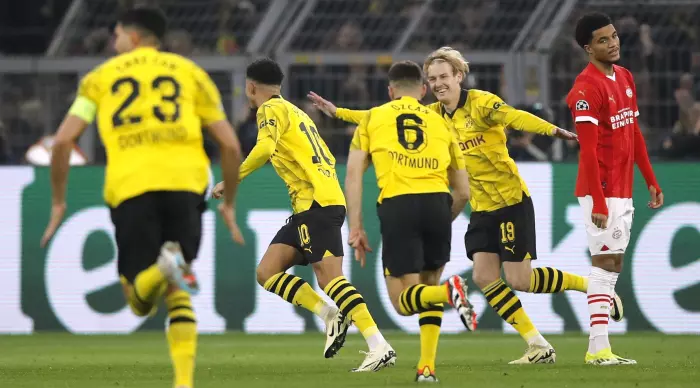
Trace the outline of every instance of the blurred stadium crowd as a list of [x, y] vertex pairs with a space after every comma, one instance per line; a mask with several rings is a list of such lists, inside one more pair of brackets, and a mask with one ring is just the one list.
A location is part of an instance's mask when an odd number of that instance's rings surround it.
[[[573, 23], [582, 13], [595, 9], [611, 14], [621, 39], [623, 65], [631, 69], [636, 78], [642, 123], [651, 154], [658, 158], [679, 160], [700, 158], [700, 26], [700, 1], [687, 1], [671, 6], [652, 1], [583, 0], [578, 3], [557, 39], [551, 54], [551, 100], [548, 106], [538, 103], [520, 106], [567, 129], [571, 127], [570, 115], [563, 100], [575, 77], [586, 64], [586, 58], [573, 39]], [[471, 50], [507, 50], [537, 4], [538, 0], [434, 0], [424, 7], [425, 0], [319, 0], [291, 42], [291, 50], [330, 52], [391, 51], [401, 29], [418, 12], [426, 12], [405, 46], [406, 50], [426, 52], [446, 44], [461, 49], [468, 61]], [[165, 49], [185, 56], [245, 54], [251, 35], [272, 0], [81, 0], [81, 17], [71, 26], [61, 50], [49, 54], [57, 56], [109, 56], [114, 55], [110, 28], [119, 10], [139, 4], [158, 4], [171, 19], [171, 29], [164, 43]], [[0, 164], [21, 164], [27, 148], [42, 136], [53, 132], [73, 99], [78, 75], [24, 74], [3, 74], [0, 67]], [[289, 87], [285, 92], [287, 98], [299, 104], [317, 123], [322, 135], [339, 160], [344, 159], [354, 127], [322, 116], [304, 98], [311, 89], [343, 107], [364, 108], [386, 101], [386, 65], [338, 65], [293, 65], [288, 73]], [[53, 37], [73, 2], [69, 0], [24, 0], [3, 2], [0, 11], [0, 55], [7, 57], [21, 55], [46, 55]], [[510, 130], [509, 145], [513, 159], [524, 161], [577, 160], [576, 144], [555, 143], [549, 138]], [[508, 82], [500, 66], [474, 64], [464, 87], [475, 87], [503, 95], [504, 85]], [[254, 146], [257, 130], [253, 111], [228, 112], [236, 123], [246, 152]], [[233, 93], [227, 75], [211, 74], [224, 94]], [[537, 95], [537, 85], [527, 85], [527, 91]], [[102, 162], [105, 155], [97, 155], [93, 162]]]

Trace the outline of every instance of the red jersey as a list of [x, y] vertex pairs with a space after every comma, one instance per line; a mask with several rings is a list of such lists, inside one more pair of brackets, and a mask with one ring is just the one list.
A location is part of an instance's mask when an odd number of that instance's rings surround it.
[[600, 182], [590, 182], [586, 163], [580, 160], [575, 195], [581, 197], [594, 194], [592, 185], [601, 185], [605, 197], [631, 198], [632, 194], [635, 157], [635, 131], [639, 131], [636, 121], [639, 114], [635, 84], [631, 73], [624, 67], [613, 65], [613, 76], [607, 76], [591, 63], [580, 73], [566, 99], [576, 124], [588, 122], [597, 126], [597, 142], [596, 151], [599, 170]]

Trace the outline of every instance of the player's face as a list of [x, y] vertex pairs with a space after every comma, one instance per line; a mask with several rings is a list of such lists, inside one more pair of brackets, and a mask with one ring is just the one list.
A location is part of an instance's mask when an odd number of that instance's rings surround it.
[[617, 32], [612, 24], [593, 31], [591, 43], [588, 46], [587, 50], [597, 61], [610, 64], [619, 61], [620, 57], [620, 41]]
[[121, 54], [132, 50], [133, 46], [132, 40], [131, 36], [129, 32], [123, 28], [121, 24], [118, 24], [115, 29], [115, 34], [114, 47], [116, 52]]
[[428, 67], [427, 78], [431, 90], [439, 101], [445, 103], [449, 103], [453, 100], [459, 98], [461, 89], [460, 85], [462, 81], [462, 74], [458, 72], [456, 74], [452, 66], [446, 62], [434, 62]]

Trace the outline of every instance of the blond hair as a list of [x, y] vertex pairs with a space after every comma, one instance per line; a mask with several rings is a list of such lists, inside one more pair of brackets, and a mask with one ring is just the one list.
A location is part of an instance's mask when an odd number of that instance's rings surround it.
[[440, 63], [445, 62], [451, 65], [455, 74], [458, 72], [464, 77], [469, 73], [469, 64], [458, 50], [445, 46], [434, 51], [425, 59], [423, 67], [424, 71], [427, 75], [429, 66], [435, 63]]

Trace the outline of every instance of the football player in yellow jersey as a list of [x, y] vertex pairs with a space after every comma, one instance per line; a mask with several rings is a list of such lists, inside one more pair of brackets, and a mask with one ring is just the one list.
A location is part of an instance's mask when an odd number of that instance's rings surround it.
[[[417, 366], [416, 382], [438, 382], [435, 373], [435, 360], [444, 306], [447, 302], [470, 318], [469, 330], [474, 330], [475, 320], [473, 309], [466, 297], [467, 291], [463, 279], [455, 274], [445, 284], [439, 285], [444, 265], [449, 262], [452, 236], [451, 221], [460, 214], [469, 199], [469, 185], [463, 157], [453, 131], [439, 114], [422, 105], [419, 101], [426, 92], [421, 67], [412, 61], [394, 63], [388, 71], [390, 102], [368, 111], [355, 132], [350, 148], [345, 186], [348, 203], [350, 230], [349, 240], [361, 265], [365, 264], [365, 251], [369, 250], [368, 240], [362, 224], [362, 188], [363, 175], [372, 160], [380, 190], [377, 209], [382, 237], [382, 258], [386, 284], [393, 306], [398, 313], [405, 316], [419, 314], [421, 356]], [[450, 183], [455, 190], [450, 196]]]
[[[488, 302], [504, 320], [513, 326], [528, 343], [527, 354], [511, 363], [553, 363], [556, 359], [554, 349], [535, 328], [512, 289], [500, 277], [502, 265], [508, 282], [516, 290], [534, 293], [553, 293], [569, 290], [587, 292], [587, 278], [550, 268], [531, 268], [531, 261], [536, 259], [534, 208], [528, 190], [506, 148], [505, 127], [568, 139], [576, 139], [575, 135], [526, 112], [514, 109], [497, 96], [486, 91], [461, 89], [460, 84], [468, 72], [468, 64], [459, 52], [448, 47], [444, 47], [430, 54], [423, 65], [429, 84], [438, 101], [428, 107], [443, 116], [457, 131], [470, 182], [472, 211], [469, 228], [465, 236], [467, 255], [474, 262], [473, 279], [482, 290]], [[338, 108], [313, 92], [308, 97], [327, 115], [356, 123], [361, 121], [366, 112]], [[621, 319], [621, 303], [616, 295], [611, 316]]]
[[118, 251], [118, 268], [127, 302], [137, 316], [153, 314], [157, 303], [164, 294], [169, 320], [167, 335], [174, 371], [174, 387], [192, 388], [197, 336], [196, 322], [190, 294], [198, 291], [189, 265], [198, 253], [201, 236], [201, 216], [206, 207], [205, 193], [209, 184], [209, 161], [203, 148], [202, 127], [207, 127], [220, 146], [224, 179], [228, 185], [219, 209], [235, 240], [242, 244], [241, 232], [236, 225], [233, 208], [241, 155], [239, 143], [222, 109], [219, 92], [207, 74], [193, 62], [178, 55], [158, 51], [166, 30], [167, 21], [160, 11], [148, 7], [127, 11], [116, 26], [115, 48], [119, 55], [107, 61], [86, 75], [81, 81], [76, 99], [56, 134], [51, 163], [52, 208], [50, 221], [41, 243], [45, 246], [57, 229], [66, 210], [66, 188], [70, 153], [74, 143], [87, 126], [97, 117], [97, 125], [107, 156], [104, 190], [104, 198], [111, 211]]
[[[242, 164], [239, 179], [242, 180], [269, 160], [277, 173], [286, 184], [291, 198], [293, 214], [273, 239], [257, 268], [257, 281], [267, 290], [278, 295], [290, 303], [312, 311], [326, 322], [327, 339], [323, 354], [327, 358], [333, 357], [343, 344], [350, 321], [354, 322], [367, 341], [369, 352], [360, 366], [353, 370], [359, 372], [376, 371], [395, 363], [396, 355], [377, 327], [361, 295], [342, 274], [343, 245], [341, 230], [346, 215], [345, 200], [335, 170], [335, 159], [319, 134], [315, 124], [303, 111], [281, 97], [280, 92], [284, 75], [278, 64], [270, 59], [260, 59], [248, 66], [246, 73], [246, 94], [253, 106], [257, 107], [257, 120], [259, 131], [256, 145]], [[312, 265], [319, 285], [338, 307], [330, 306], [303, 279], [285, 272], [294, 265]], [[223, 181], [213, 190], [216, 198], [227, 185]]]

